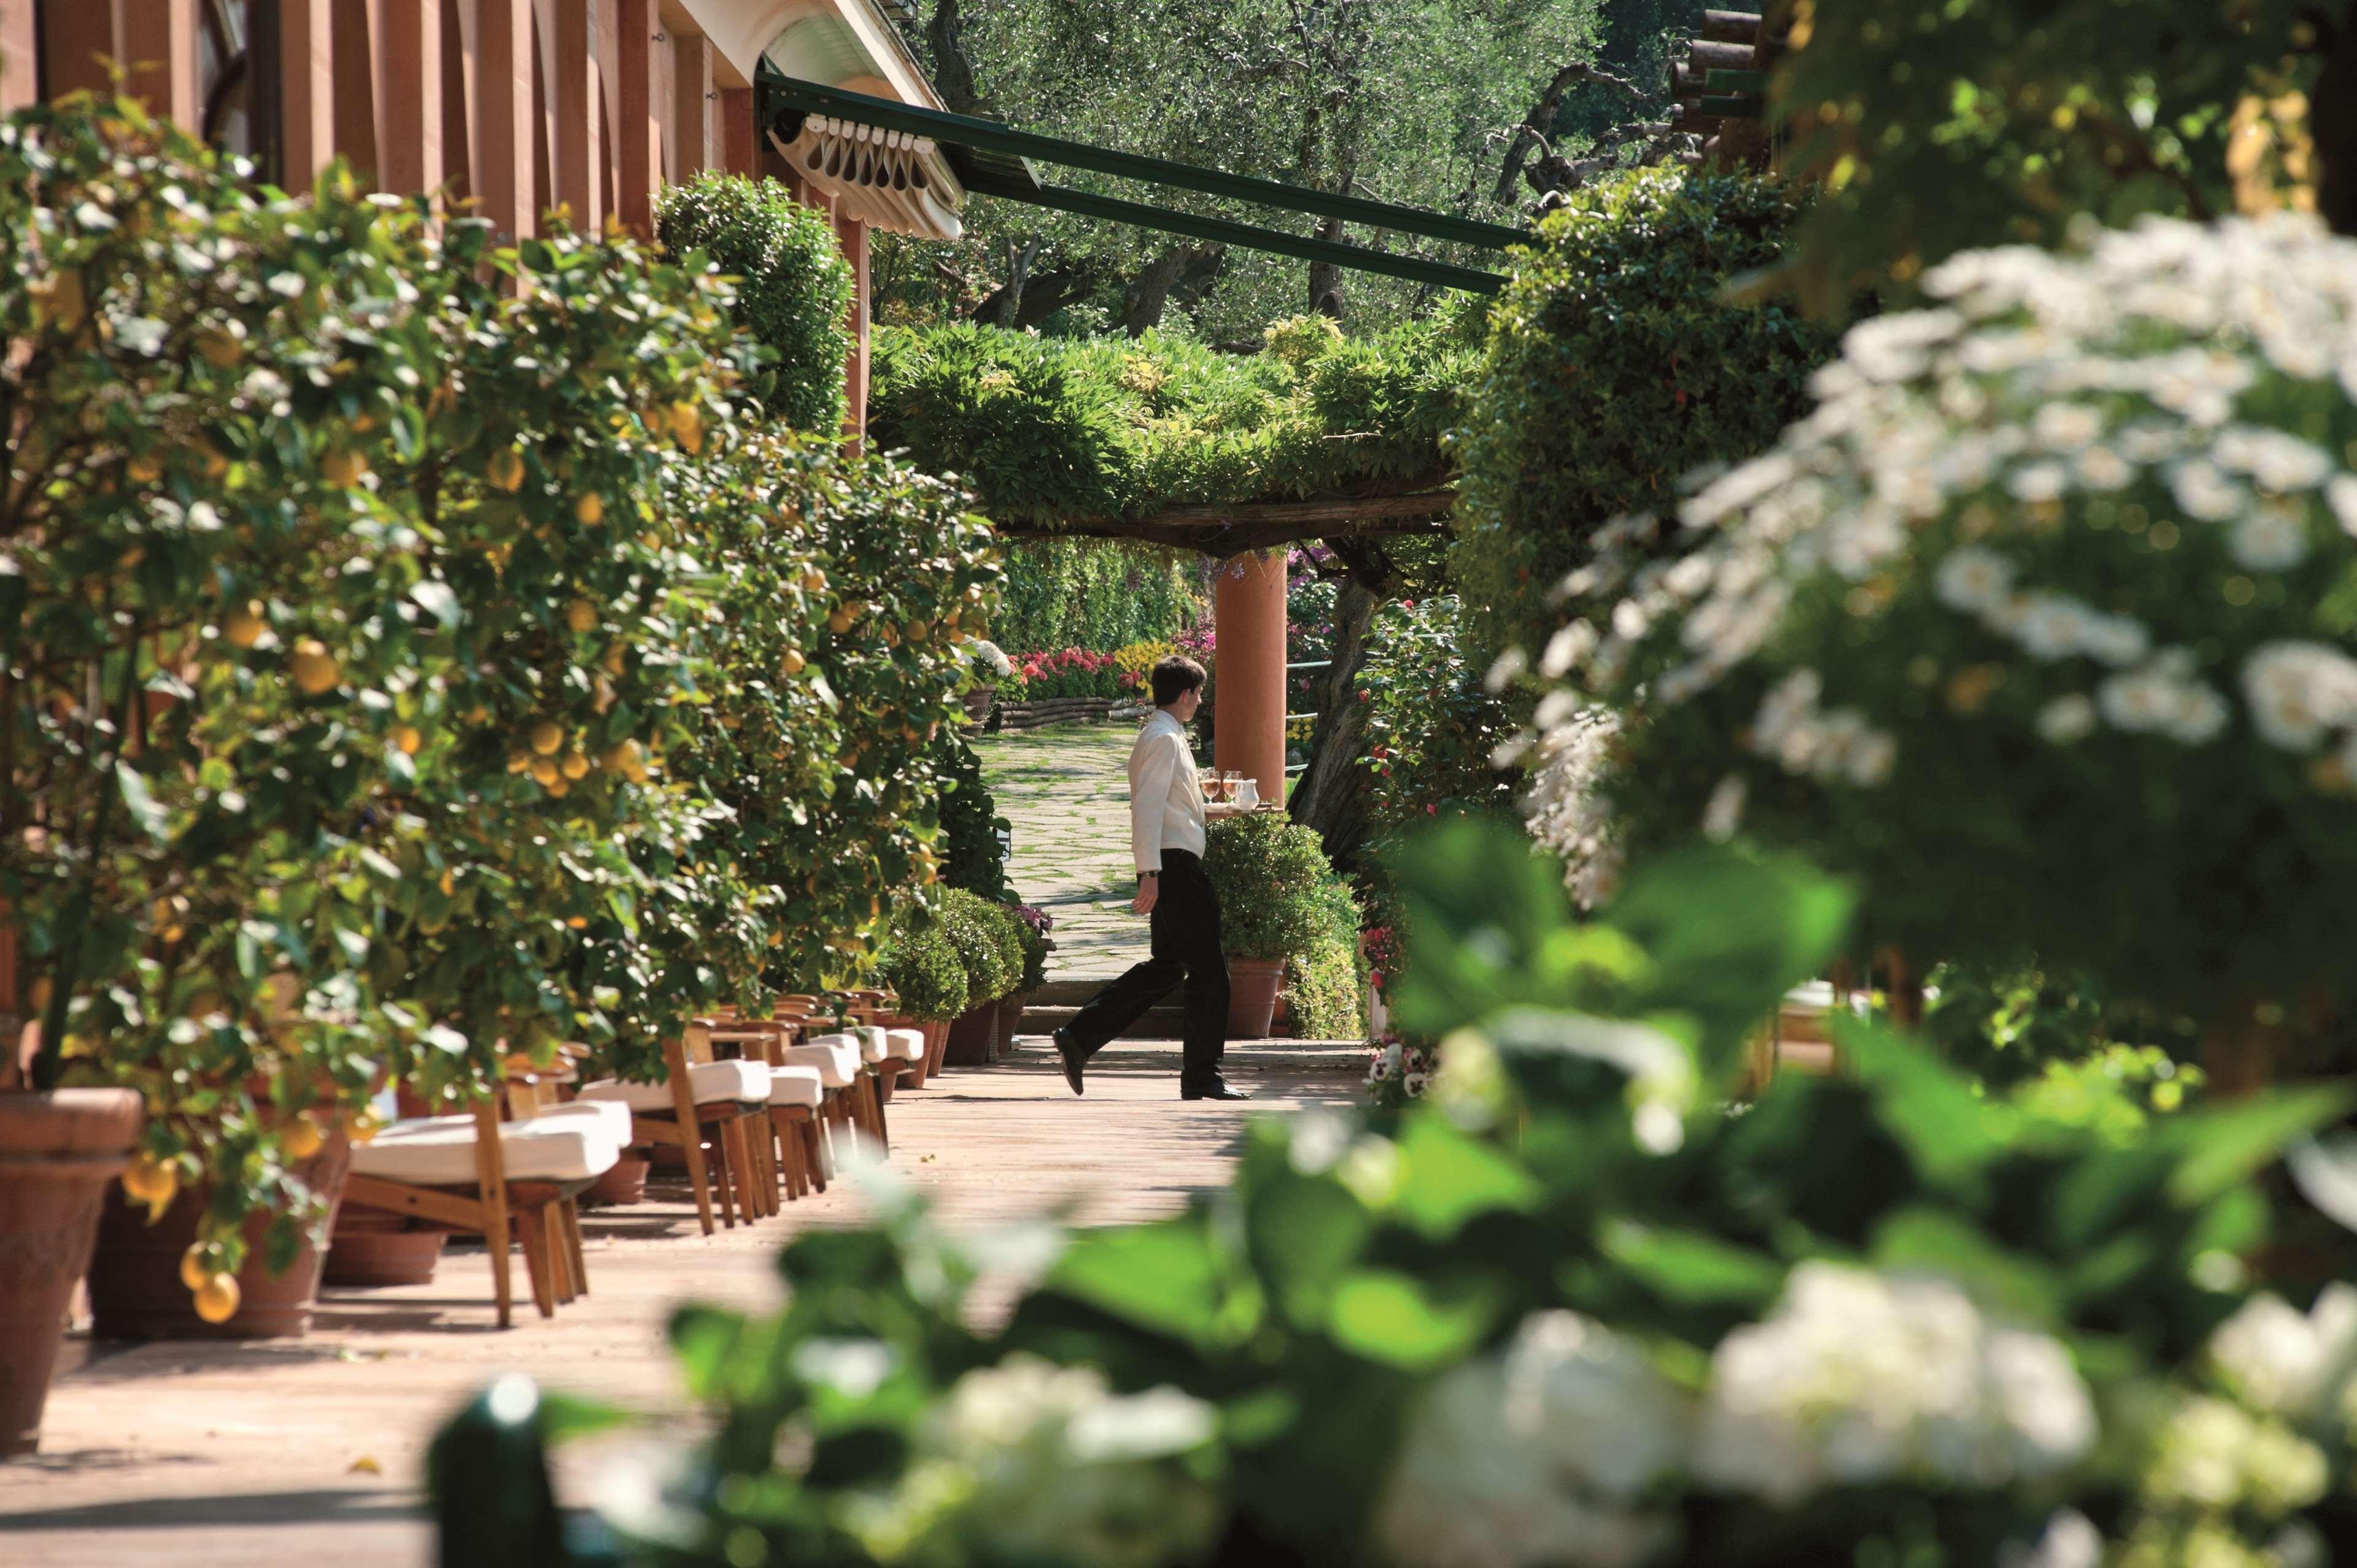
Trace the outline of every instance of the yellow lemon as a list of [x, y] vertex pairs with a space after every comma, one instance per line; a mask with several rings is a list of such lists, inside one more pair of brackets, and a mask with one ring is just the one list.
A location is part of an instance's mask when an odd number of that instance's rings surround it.
[[339, 667], [322, 643], [314, 639], [303, 639], [296, 644], [289, 663], [290, 673], [297, 687], [307, 695], [320, 695], [334, 689], [340, 682]]
[[133, 482], [140, 484], [151, 484], [161, 478], [164, 469], [163, 458], [153, 452], [141, 454], [130, 459], [126, 466], [126, 475]]
[[587, 922], [585, 917], [576, 916], [566, 918], [565, 923], [568, 929], [577, 930], [586, 929]]
[[404, 754], [414, 756], [422, 746], [422, 735], [414, 726], [404, 725], [395, 725], [391, 734], [391, 738], [394, 746]]
[[619, 678], [625, 673], [625, 649], [623, 644], [618, 642], [608, 649], [600, 660], [601, 666], [608, 674]]
[[544, 786], [551, 796], [556, 799], [563, 799], [569, 794], [572, 783], [561, 775]]
[[262, 606], [257, 602], [250, 602], [247, 606], [231, 612], [225, 618], [222, 628], [224, 639], [233, 646], [242, 649], [250, 649], [257, 643], [266, 628]]
[[485, 477], [488, 482], [500, 489], [512, 492], [520, 489], [524, 479], [525, 468], [522, 455], [512, 446], [493, 453], [486, 463]]
[[288, 1158], [296, 1161], [307, 1160], [317, 1153], [324, 1142], [324, 1136], [317, 1122], [307, 1113], [298, 1117], [285, 1126], [281, 1138], [283, 1150]]
[[533, 752], [544, 757], [553, 756], [563, 746], [564, 732], [561, 726], [551, 721], [543, 721], [533, 728], [530, 739]]
[[640, 763], [640, 748], [635, 740], [626, 739], [611, 748], [599, 758], [599, 766], [607, 770], [627, 774]]
[[148, 1206], [152, 1212], [159, 1213], [172, 1203], [178, 1193], [179, 1179], [177, 1166], [144, 1153], [134, 1160], [122, 1177], [124, 1191], [129, 1197]]
[[199, 331], [194, 338], [195, 348], [209, 364], [219, 370], [229, 370], [238, 365], [242, 359], [243, 344], [234, 333], [221, 327], [209, 327]]
[[179, 1265], [179, 1277], [185, 1287], [193, 1293], [201, 1290], [215, 1272], [210, 1248], [202, 1243], [193, 1243], [185, 1251]]
[[831, 631], [838, 635], [847, 632], [852, 623], [853, 618], [845, 609], [838, 609], [830, 615], [827, 624]]
[[446, 897], [455, 895], [455, 878], [453, 870], [446, 867], [440, 874], [437, 884], [440, 890]]
[[595, 606], [587, 600], [576, 598], [565, 607], [565, 618], [569, 629], [577, 634], [584, 634], [595, 629], [598, 623], [598, 615]]
[[909, 621], [903, 630], [903, 636], [911, 643], [922, 643], [930, 639], [931, 629], [928, 623], [921, 618]]
[[566, 754], [559, 765], [562, 775], [567, 779], [577, 780], [585, 777], [590, 771], [591, 764], [585, 755], [577, 751]]
[[700, 409], [692, 402], [682, 401], [672, 404], [669, 411], [669, 424], [672, 435], [678, 445], [692, 454], [700, 452], [703, 437], [703, 422]]
[[602, 499], [595, 493], [585, 493], [576, 499], [574, 509], [576, 521], [585, 526], [596, 526], [601, 521], [604, 510]]
[[530, 765], [530, 770], [533, 778], [544, 788], [552, 788], [562, 780], [562, 774], [556, 762], [552, 757], [542, 757], [533, 758]]
[[520, 774], [524, 772], [532, 766], [533, 758], [529, 752], [518, 752], [511, 755], [507, 766], [507, 771], [511, 774]]
[[788, 649], [780, 658], [780, 671], [788, 677], [799, 675], [806, 667], [806, 658], [798, 649]]
[[241, 1293], [236, 1278], [226, 1273], [216, 1273], [195, 1292], [194, 1303], [197, 1313], [206, 1323], [217, 1325], [225, 1323], [237, 1314], [241, 1302]]
[[806, 591], [814, 594], [824, 592], [827, 585], [827, 580], [823, 571], [813, 567], [805, 571], [802, 578], [802, 585]]
[[331, 450], [322, 458], [320, 467], [323, 478], [333, 486], [348, 489], [358, 486], [370, 470], [366, 457], [359, 453], [339, 448]]
[[364, 1108], [351, 1118], [348, 1133], [354, 1144], [366, 1144], [371, 1141], [382, 1125], [382, 1120], [372, 1109]]

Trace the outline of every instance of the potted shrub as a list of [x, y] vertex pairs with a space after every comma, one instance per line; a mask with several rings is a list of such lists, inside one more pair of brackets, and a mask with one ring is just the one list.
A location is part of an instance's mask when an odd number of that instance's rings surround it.
[[940, 1066], [951, 1022], [967, 1009], [968, 985], [966, 971], [942, 916], [913, 896], [905, 895], [897, 900], [890, 938], [878, 961], [878, 975], [895, 993], [901, 1013], [923, 1029], [926, 1037], [928, 1074]]
[[404, 293], [403, 224], [331, 180], [312, 204], [264, 201], [201, 145], [126, 105], [19, 113], [0, 158], [8, 266], [0, 296], [10, 340], [10, 570], [0, 591], [0, 744], [9, 775], [0, 808], [0, 894], [20, 937], [16, 989], [38, 1039], [32, 1084], [113, 1082], [139, 1091], [149, 1113], [124, 1196], [178, 1230], [160, 1273], [188, 1324], [220, 1327], [237, 1315], [245, 1252], [284, 1273], [335, 1200], [344, 1127], [362, 1109], [397, 1023], [352, 968], [374, 935], [372, 900], [334, 894], [371, 880], [357, 822], [369, 789], [395, 768], [396, 703], [365, 707], [347, 694], [402, 688], [406, 628], [383, 609], [403, 580], [342, 566], [379, 547], [382, 523], [356, 442], [432, 360], [411, 313], [383, 306]]
[[1211, 823], [1203, 865], [1220, 900], [1222, 945], [1227, 955], [1231, 986], [1230, 1036], [1256, 1039], [1267, 1036], [1287, 960], [1306, 955], [1330, 928], [1333, 905], [1328, 890], [1338, 882], [1315, 830], [1293, 822], [1280, 813], [1265, 811]]
[[1045, 920], [1044, 912], [1034, 909], [1026, 914], [1026, 907], [1011, 903], [993, 906], [993, 929], [1001, 945], [1002, 956], [1011, 957], [1015, 978], [998, 1002], [995, 1040], [996, 1051], [1002, 1056], [1012, 1050], [1028, 993], [1044, 980], [1044, 964], [1049, 945], [1043, 932], [1032, 927], [1031, 917]]
[[967, 1008], [953, 1022], [948, 1035], [945, 1060], [953, 1065], [986, 1065], [996, 1059], [997, 1049], [997, 1002], [1011, 990], [1020, 977], [1020, 957], [1008, 934], [997, 923], [995, 912], [1001, 908], [963, 890], [952, 888], [942, 893], [942, 911], [944, 926], [963, 966], [967, 983]]
[[1014, 664], [994, 642], [985, 639], [974, 639], [967, 647], [969, 671], [962, 700], [964, 715], [971, 723], [981, 724], [988, 719], [999, 685], [1014, 678]]

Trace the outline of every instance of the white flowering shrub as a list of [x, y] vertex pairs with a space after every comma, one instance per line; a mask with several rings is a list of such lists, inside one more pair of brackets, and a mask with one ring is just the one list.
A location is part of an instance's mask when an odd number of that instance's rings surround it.
[[1537, 661], [1543, 676], [1567, 679], [1543, 709], [1533, 817], [1585, 893], [1608, 893], [1622, 858], [1706, 832], [1791, 845], [1865, 883], [1867, 931], [1931, 959], [2037, 953], [2207, 1020], [2234, 999], [2332, 1000], [2357, 980], [2341, 950], [2357, 914], [2357, 244], [2286, 217], [2210, 226], [2153, 220], [2071, 257], [2017, 248], [1966, 253], [1925, 274], [1936, 307], [1865, 322], [1814, 382], [1820, 403], [1769, 452], [1698, 489], [1679, 522], [1624, 520], [1566, 586], [1576, 614]]
[[1366, 1079], [1370, 1104], [1380, 1110], [1397, 1111], [1424, 1097], [1431, 1088], [1438, 1065], [1438, 1052], [1431, 1041], [1405, 1039], [1395, 1035], [1387, 1035], [1372, 1045]]

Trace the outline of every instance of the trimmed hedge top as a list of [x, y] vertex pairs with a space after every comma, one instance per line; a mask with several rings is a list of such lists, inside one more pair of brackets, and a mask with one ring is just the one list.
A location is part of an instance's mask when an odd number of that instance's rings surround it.
[[1225, 355], [1187, 338], [1151, 331], [1140, 338], [1053, 338], [964, 324], [929, 329], [879, 328], [875, 338], [868, 430], [880, 449], [905, 448], [921, 468], [961, 475], [980, 492], [986, 513], [1004, 522], [1046, 525], [1085, 519], [1142, 519], [1170, 506], [1305, 498], [1356, 480], [1435, 477], [1448, 468], [1441, 437], [1459, 417], [1460, 397], [1476, 366], [1461, 317], [1448, 316], [1366, 338], [1345, 338], [1331, 321], [1307, 317], [1273, 324], [1259, 355]]
[[845, 423], [845, 366], [852, 345], [847, 324], [855, 293], [852, 274], [826, 218], [798, 202], [777, 182], [708, 172], [684, 184], [666, 188], [658, 204], [657, 221], [661, 242], [675, 256], [698, 252], [736, 282], [735, 319], [776, 359], [755, 386], [773, 413], [798, 429], [832, 433]]

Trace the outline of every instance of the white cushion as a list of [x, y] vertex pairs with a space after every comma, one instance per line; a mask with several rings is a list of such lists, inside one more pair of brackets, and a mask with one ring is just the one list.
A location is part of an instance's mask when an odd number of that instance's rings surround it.
[[[767, 1063], [737, 1059], [689, 1065], [689, 1085], [694, 1102], [698, 1105], [734, 1101], [754, 1104], [766, 1103], [770, 1094]], [[619, 1101], [637, 1112], [666, 1112], [674, 1109], [673, 1092], [669, 1082], [650, 1084], [608, 1079], [583, 1086], [576, 1094], [580, 1101]]]
[[772, 1086], [769, 1102], [774, 1106], [804, 1106], [814, 1110], [821, 1105], [826, 1090], [820, 1070], [813, 1066], [790, 1066], [770, 1069]]
[[859, 1046], [851, 1036], [844, 1035], [819, 1036], [801, 1045], [786, 1047], [785, 1058], [788, 1064], [818, 1068], [826, 1087], [831, 1090], [849, 1087], [860, 1070], [861, 1056]]
[[[479, 1180], [476, 1155], [477, 1128], [471, 1116], [424, 1118], [383, 1127], [369, 1143], [353, 1146], [351, 1168], [355, 1174], [419, 1186], [465, 1186]], [[578, 1115], [500, 1123], [500, 1144], [507, 1181], [571, 1182], [594, 1179], [616, 1164], [620, 1150], [602, 1121]]]
[[882, 1063], [889, 1055], [887, 1031], [878, 1026], [860, 1026], [851, 1031], [858, 1042], [864, 1060], [871, 1064]]
[[903, 1027], [885, 1029], [888, 1055], [895, 1059], [912, 1062], [922, 1060], [926, 1053], [924, 1036], [921, 1030]]
[[587, 1100], [537, 1106], [532, 1119], [544, 1120], [554, 1117], [573, 1117], [588, 1119], [603, 1126], [618, 1145], [628, 1146], [632, 1137], [632, 1116], [628, 1105], [618, 1100]]

